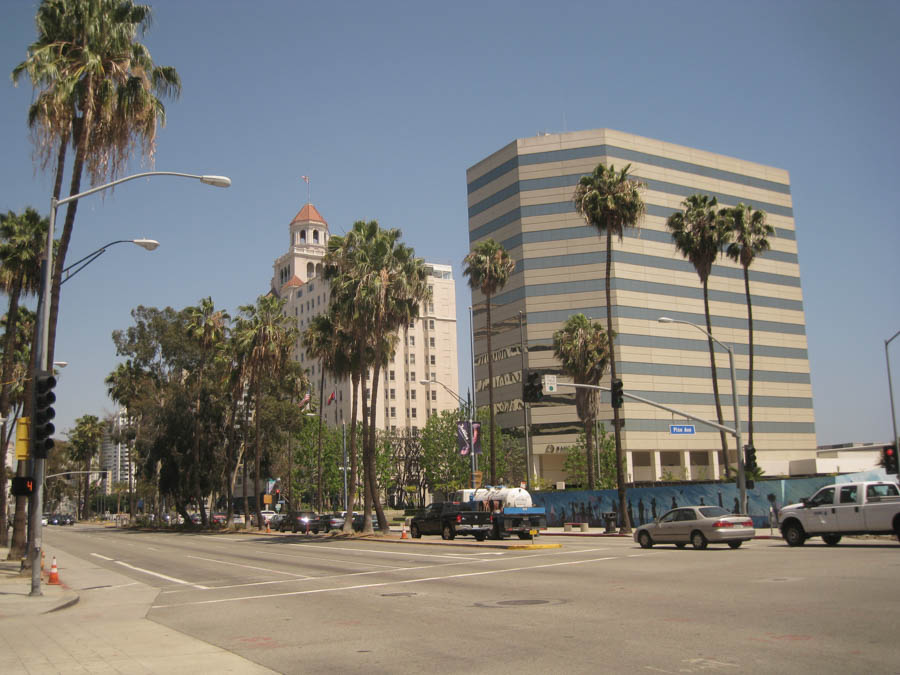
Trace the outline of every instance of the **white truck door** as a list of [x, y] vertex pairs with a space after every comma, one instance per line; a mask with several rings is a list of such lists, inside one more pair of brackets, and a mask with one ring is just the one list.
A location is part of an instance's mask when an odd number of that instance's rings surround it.
[[865, 516], [862, 506], [863, 501], [861, 487], [856, 484], [839, 485], [838, 498], [835, 508], [839, 532], [860, 532], [866, 529]]
[[804, 529], [809, 533], [832, 532], [837, 530], [837, 520], [835, 504], [835, 486], [831, 486], [820, 489], [807, 503], [804, 521]]

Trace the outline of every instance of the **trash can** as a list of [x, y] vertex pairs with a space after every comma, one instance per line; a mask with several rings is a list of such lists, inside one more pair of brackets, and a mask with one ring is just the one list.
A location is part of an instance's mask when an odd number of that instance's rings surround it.
[[617, 516], [616, 512], [603, 512], [602, 517], [605, 522], [605, 533], [609, 534], [611, 533], [615, 533], [617, 528]]

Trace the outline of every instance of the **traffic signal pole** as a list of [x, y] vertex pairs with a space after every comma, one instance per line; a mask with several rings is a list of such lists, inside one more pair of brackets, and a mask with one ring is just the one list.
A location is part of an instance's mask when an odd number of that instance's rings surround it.
[[[738, 485], [742, 510], [747, 513], [747, 505], [746, 484], [744, 478], [740, 425], [739, 420], [735, 415], [736, 428], [728, 427], [660, 403], [632, 394], [622, 391], [621, 396], [688, 418], [695, 421], [721, 430], [735, 436], [738, 447]], [[592, 389], [611, 392], [611, 388], [592, 385], [557, 382], [557, 386]]]

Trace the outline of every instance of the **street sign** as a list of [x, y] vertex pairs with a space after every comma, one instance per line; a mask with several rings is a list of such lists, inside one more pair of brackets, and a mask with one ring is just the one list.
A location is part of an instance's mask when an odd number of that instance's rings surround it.
[[543, 388], [545, 393], [557, 393], [557, 375], [545, 375], [543, 378]]
[[264, 494], [263, 497], [263, 503], [269, 505], [273, 504], [272, 503], [272, 495], [270, 494]]
[[473, 471], [474, 484], [475, 488], [480, 488], [482, 483], [483, 475], [483, 471]]
[[677, 435], [691, 435], [695, 434], [695, 429], [694, 425], [669, 425], [670, 434]]

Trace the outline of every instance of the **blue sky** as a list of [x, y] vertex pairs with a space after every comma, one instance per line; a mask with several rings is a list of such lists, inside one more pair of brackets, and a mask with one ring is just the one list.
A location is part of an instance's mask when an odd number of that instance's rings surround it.
[[[239, 2], [235, 0], [153, 1], [154, 23], [144, 40], [157, 64], [176, 66], [185, 86], [180, 100], [167, 102], [168, 125], [160, 131], [155, 169], [229, 175], [234, 183], [227, 191], [172, 177], [135, 181], [80, 203], [68, 260], [75, 260], [112, 240], [150, 237], [162, 243], [153, 254], [131, 245], [118, 245], [64, 286], [55, 358], [69, 362], [58, 384], [58, 429], [66, 431], [80, 415], [112, 412], [102, 381], [117, 362], [110, 332], [131, 326], [130, 310], [136, 305], [185, 307], [207, 296], [232, 313], [268, 290], [273, 260], [288, 247], [288, 224], [307, 199], [302, 174], [311, 177], [311, 198], [336, 234], [360, 218], [402, 229], [406, 242], [427, 260], [455, 265], [462, 391], [470, 385], [467, 308], [471, 297], [459, 264], [468, 250], [465, 169], [516, 138], [542, 133], [607, 127], [782, 168], [790, 171], [805, 305], [818, 443], [888, 440], [892, 436], [884, 342], [900, 329], [897, 255], [900, 239], [893, 197], [900, 182], [900, 135], [897, 131], [900, 5], [893, 2], [569, 2], [557, 7], [545, 2]], [[7, 79], [0, 98], [0, 210], [49, 209], [52, 176], [34, 165], [25, 119], [32, 92], [27, 82], [15, 89]], [[0, 31], [0, 66], [7, 73], [23, 59], [34, 34], [35, 0], [5, 3]], [[891, 344], [894, 374], [900, 372], [900, 338]], [[147, 169], [136, 161], [128, 173]]]

